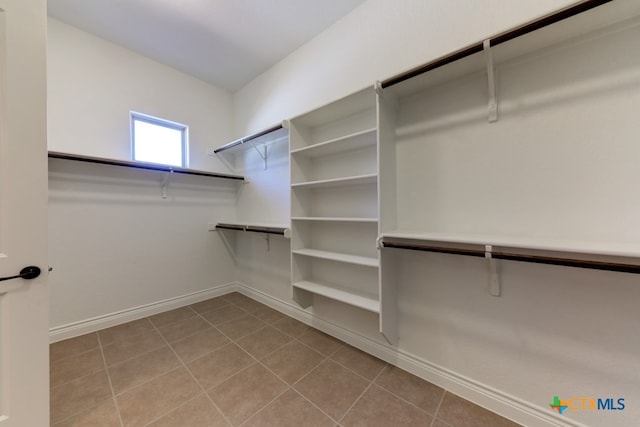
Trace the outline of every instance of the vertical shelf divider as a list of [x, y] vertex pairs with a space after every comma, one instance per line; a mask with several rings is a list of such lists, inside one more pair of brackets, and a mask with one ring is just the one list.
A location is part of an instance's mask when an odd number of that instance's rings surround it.
[[[386, 231], [397, 229], [396, 172], [396, 160], [395, 135], [397, 108], [397, 103], [394, 97], [384, 95], [379, 83], [376, 83], [377, 122], [378, 132], [378, 199], [380, 216], [378, 233], [380, 237]], [[398, 340], [398, 314], [396, 278], [396, 262], [389, 258], [389, 254], [381, 252], [381, 244], [378, 238], [377, 245], [380, 264], [379, 281], [380, 311], [379, 322], [380, 332], [390, 344], [395, 345]]]

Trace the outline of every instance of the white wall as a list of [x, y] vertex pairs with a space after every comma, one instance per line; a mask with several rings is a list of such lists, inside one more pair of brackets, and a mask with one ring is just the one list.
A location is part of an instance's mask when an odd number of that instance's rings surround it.
[[[50, 276], [51, 296], [51, 328], [65, 334], [65, 326], [105, 316], [196, 293], [233, 282], [235, 271], [233, 260], [217, 233], [207, 231], [208, 222], [234, 218], [238, 182], [193, 176], [172, 175], [169, 180], [167, 199], [161, 197], [161, 174], [154, 172], [50, 159], [49, 237], [51, 265], [54, 269]], [[130, 160], [129, 111], [133, 110], [187, 124], [190, 128], [190, 167], [228, 173], [230, 169], [217, 159], [206, 155], [207, 148], [227, 142], [232, 134], [231, 123], [232, 112], [231, 95], [227, 92], [50, 18], [48, 54], [49, 117], [48, 130], [49, 150], [109, 158]]]
[[[639, 414], [630, 402], [640, 400], [639, 358], [640, 344], [633, 328], [640, 320], [632, 305], [640, 296], [635, 277], [630, 275], [505, 262], [502, 273], [503, 297], [489, 296], [485, 262], [441, 255], [398, 252], [393, 255], [398, 270], [399, 344], [390, 348], [400, 364], [437, 383], [443, 384], [490, 408], [540, 426], [547, 422], [522, 413], [547, 414], [554, 395], [562, 397], [626, 397], [626, 411], [603, 413], [583, 411], [557, 418], [571, 425], [633, 425]], [[414, 1], [370, 0], [235, 94], [235, 117], [238, 134], [249, 133], [333, 101], [359, 89], [569, 4], [572, 1]], [[258, 237], [245, 236], [238, 240], [238, 281], [285, 304], [292, 304], [290, 285], [286, 282], [290, 262], [287, 242], [277, 243], [267, 253]], [[318, 319], [372, 343], [372, 348], [386, 345], [377, 331], [377, 316], [318, 297], [308, 312]], [[284, 200], [288, 183], [273, 183], [260, 195], [247, 193], [240, 198], [244, 210], [254, 213], [275, 208], [269, 200]], [[606, 232], [582, 223], [574, 225], [588, 232], [586, 238], [606, 239]], [[616, 211], [606, 218], [627, 217], [627, 212]], [[610, 77], [605, 87], [616, 87], [627, 83], [613, 82]], [[569, 213], [565, 212], [562, 224], [572, 226]], [[502, 83], [518, 88], [518, 79], [512, 79]], [[626, 103], [633, 95], [626, 93], [618, 105]], [[414, 185], [416, 198], [426, 190]], [[567, 70], [560, 57], [556, 70]], [[561, 103], [573, 103], [572, 93], [567, 96]], [[578, 73], [588, 82], [591, 73]], [[614, 96], [606, 89], [608, 103]], [[609, 135], [619, 135], [608, 126]], [[404, 176], [409, 183], [417, 180]], [[557, 114], [547, 106], [547, 113]]]
[[49, 244], [50, 262], [54, 269], [49, 276], [51, 327], [57, 329], [64, 326], [203, 291], [233, 282], [235, 273], [233, 260], [217, 233], [207, 232], [207, 223], [229, 218], [235, 214], [237, 183], [204, 177], [176, 175], [170, 178], [167, 199], [162, 199], [159, 173], [63, 160], [49, 160]]
[[[250, 181], [240, 191], [237, 208], [237, 217], [240, 222], [281, 224], [290, 227], [290, 196], [289, 149], [288, 138], [282, 141], [267, 145], [268, 155], [267, 169], [265, 170], [262, 158], [251, 148], [236, 153], [234, 160], [237, 167]], [[240, 283], [256, 285], [263, 291], [276, 298], [286, 301], [290, 300], [291, 291], [290, 266], [290, 240], [280, 236], [270, 236], [267, 244], [265, 235], [253, 233], [234, 233], [237, 267], [236, 278]]]
[[131, 159], [129, 114], [131, 110], [189, 125], [189, 167], [196, 169], [229, 172], [228, 168], [216, 158], [207, 156], [207, 149], [221, 145], [232, 139], [232, 94], [157, 62], [53, 19], [48, 19], [48, 142], [50, 150], [125, 160]]

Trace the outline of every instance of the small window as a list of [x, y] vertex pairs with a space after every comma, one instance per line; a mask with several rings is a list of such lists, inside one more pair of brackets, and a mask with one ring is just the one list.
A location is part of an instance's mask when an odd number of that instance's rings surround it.
[[187, 144], [188, 126], [135, 112], [131, 112], [131, 131], [132, 157], [134, 161], [140, 161], [182, 167], [188, 167], [187, 154]]

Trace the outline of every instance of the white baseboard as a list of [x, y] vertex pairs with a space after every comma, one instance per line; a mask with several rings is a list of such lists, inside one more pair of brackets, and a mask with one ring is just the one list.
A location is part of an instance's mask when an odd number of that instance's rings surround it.
[[234, 283], [229, 283], [193, 293], [148, 304], [72, 323], [51, 328], [49, 331], [51, 343], [97, 331], [103, 329], [139, 319], [163, 312], [195, 303], [226, 294], [237, 290], [237, 285]]
[[466, 399], [527, 427], [587, 427], [586, 425], [555, 414], [548, 409], [508, 394], [434, 364], [387, 344], [376, 341], [318, 317], [294, 304], [282, 301], [242, 283], [236, 283], [236, 290], [241, 293], [341, 340], [357, 348], [411, 373]]

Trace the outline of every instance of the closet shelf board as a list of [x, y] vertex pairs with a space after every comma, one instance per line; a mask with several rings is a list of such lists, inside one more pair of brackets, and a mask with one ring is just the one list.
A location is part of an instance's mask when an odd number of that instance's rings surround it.
[[[250, 149], [255, 144], [266, 145], [270, 145], [274, 143], [288, 141], [288, 130], [281, 125], [283, 124], [279, 124], [257, 133], [243, 137], [214, 149], [214, 153], [217, 154], [229, 150], [233, 152]], [[249, 142], [252, 144], [244, 145]]]
[[130, 161], [111, 159], [99, 157], [80, 155], [52, 151], [48, 151], [48, 157], [50, 158], [67, 160], [105, 165], [147, 170], [176, 174], [192, 175], [226, 179], [241, 181], [245, 180], [244, 176], [220, 173], [205, 171], [173, 166], [137, 161]]
[[381, 233], [383, 238], [393, 238], [407, 240], [460, 244], [485, 245], [533, 250], [582, 254], [640, 258], [640, 244], [609, 242], [602, 242], [567, 240], [526, 237], [454, 233], [440, 233], [436, 232], [426, 233], [415, 233], [399, 231]]
[[338, 286], [321, 282], [313, 281], [301, 281], [293, 283], [293, 287], [300, 289], [335, 300], [376, 313], [380, 313], [380, 302], [375, 298], [371, 296], [360, 295], [344, 289]]
[[292, 188], [321, 188], [342, 187], [350, 185], [373, 184], [377, 182], [377, 174], [369, 174], [363, 175], [345, 177], [303, 182], [291, 184]]
[[238, 223], [220, 222], [215, 224], [211, 223], [209, 229], [212, 230], [230, 230], [252, 232], [271, 234], [282, 235], [286, 238], [291, 238], [291, 231], [289, 226], [260, 223]]
[[304, 157], [311, 158], [321, 157], [334, 154], [355, 150], [371, 146], [375, 146], [376, 142], [376, 128], [366, 130], [319, 143], [306, 147], [296, 149], [291, 151], [291, 154]]
[[[535, 29], [536, 21], [494, 36], [488, 39], [491, 45], [494, 64], [499, 65], [522, 57], [545, 48], [551, 48], [562, 43], [567, 43], [591, 33], [592, 34], [607, 27], [640, 15], [640, 2], [625, 0], [599, 0], [584, 2], [575, 6], [580, 9], [588, 4], [599, 4], [594, 9], [584, 11], [553, 23], [548, 22], [550, 17], [540, 19], [541, 26]], [[401, 98], [441, 84], [462, 76], [486, 71], [486, 62], [482, 41], [475, 44], [467, 46], [433, 61], [381, 82], [386, 94]], [[566, 14], [558, 12], [558, 16]]]
[[360, 256], [328, 251], [304, 248], [306, 249], [298, 249], [292, 251], [294, 254], [311, 257], [347, 263], [371, 267], [379, 267], [379, 261], [377, 258]]
[[292, 220], [301, 221], [314, 221], [337, 222], [352, 222], [371, 223], [375, 223], [379, 220], [377, 218], [355, 217], [292, 217]]

